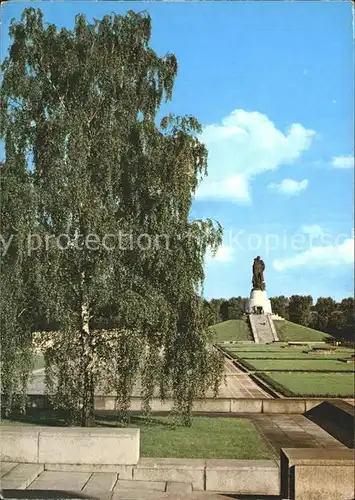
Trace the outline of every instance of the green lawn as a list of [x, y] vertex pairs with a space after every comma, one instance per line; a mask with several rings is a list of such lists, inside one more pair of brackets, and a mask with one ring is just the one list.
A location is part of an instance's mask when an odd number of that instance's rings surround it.
[[276, 370], [293, 371], [297, 371], [301, 370], [308, 371], [347, 371], [349, 372], [354, 370], [354, 366], [337, 360], [317, 359], [300, 359], [296, 360], [274, 359], [247, 359], [247, 365], [253, 369], [260, 371]]
[[160, 423], [147, 428], [141, 428], [141, 456], [158, 457], [229, 459], [266, 459], [273, 458], [272, 450], [266, 443], [252, 422], [246, 419], [194, 417], [191, 428], [180, 427], [173, 429], [166, 428], [162, 418], [159, 419]]
[[284, 320], [275, 320], [274, 323], [278, 336], [281, 341], [323, 341], [332, 339], [331, 335], [306, 327]]
[[257, 375], [267, 382], [284, 395], [286, 396], [313, 397], [354, 397], [354, 374], [350, 373], [326, 373], [326, 374], [306, 372], [307, 373], [293, 372], [264, 372]]
[[[310, 347], [300, 346], [288, 346], [284, 344], [278, 343], [266, 346], [258, 344], [242, 346], [223, 346], [223, 349], [251, 370], [258, 371], [258, 376], [277, 391], [286, 396], [352, 397], [354, 393], [354, 365], [345, 363], [336, 358], [348, 359], [353, 352], [350, 348], [337, 347], [334, 354], [318, 354], [312, 351]], [[296, 370], [304, 370], [302, 373]]]
[[[264, 439], [251, 421], [243, 418], [220, 418], [192, 417], [192, 427], [176, 426], [170, 417], [153, 417], [149, 420], [139, 417], [132, 417], [129, 427], [140, 427], [141, 456], [148, 457], [191, 458], [218, 459], [256, 459], [271, 459], [275, 457], [271, 447]], [[52, 412], [42, 412], [42, 419], [37, 412], [30, 415], [1, 421], [1, 425], [63, 425], [64, 421]], [[97, 426], [119, 426], [115, 417], [102, 415], [97, 418]]]
[[246, 320], [242, 319], [240, 320], [230, 320], [219, 323], [210, 327], [213, 332], [214, 336], [214, 342], [218, 343], [225, 341], [252, 341], [253, 339], [249, 326]]

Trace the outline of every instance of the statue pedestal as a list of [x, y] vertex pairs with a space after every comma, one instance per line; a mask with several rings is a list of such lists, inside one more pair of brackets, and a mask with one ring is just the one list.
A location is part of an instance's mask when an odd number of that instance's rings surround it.
[[250, 314], [251, 313], [256, 313], [261, 312], [264, 314], [272, 314], [271, 301], [267, 298], [267, 294], [265, 290], [252, 290], [250, 294], [250, 298], [246, 302], [246, 308], [245, 312]]

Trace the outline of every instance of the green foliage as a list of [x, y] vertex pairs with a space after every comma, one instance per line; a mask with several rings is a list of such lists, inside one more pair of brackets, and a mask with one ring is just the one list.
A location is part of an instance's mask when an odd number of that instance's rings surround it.
[[[23, 298], [15, 298], [5, 327], [8, 340], [11, 336], [11, 319], [30, 295], [58, 331], [53, 346], [46, 348], [46, 379], [56, 407], [70, 409], [73, 420], [89, 426], [94, 422], [94, 392], [97, 387], [116, 390], [117, 410], [124, 413], [128, 410], [130, 391], [137, 377], [141, 377], [144, 387], [144, 408], [147, 412], [154, 385], [159, 384], [162, 399], [168, 388], [172, 389], [176, 413], [189, 423], [192, 402], [210, 387], [218, 388], [222, 372], [222, 361], [210, 344], [205, 307], [200, 297], [204, 276], [203, 260], [208, 246], [215, 252], [221, 241], [221, 227], [210, 220], [190, 221], [189, 214], [194, 193], [207, 168], [207, 150], [198, 138], [201, 128], [195, 117], [166, 117], [158, 127], [156, 121], [161, 102], [171, 99], [177, 68], [176, 58], [172, 53], [160, 58], [150, 47], [151, 21], [149, 15], [130, 12], [123, 16], [113, 14], [89, 24], [82, 15], [77, 15], [73, 31], [44, 25], [41, 10], [24, 9], [21, 21], [10, 25], [11, 47], [3, 65], [1, 132], [6, 143], [6, 167], [15, 178], [16, 202], [29, 212], [28, 227], [21, 226], [17, 234], [20, 239], [35, 231], [37, 244], [30, 253], [29, 264], [24, 257], [26, 249], [14, 246], [11, 251], [15, 254]], [[98, 332], [94, 327], [107, 306], [115, 311], [114, 330]], [[13, 215], [15, 227], [23, 215], [18, 211]], [[7, 339], [5, 349], [17, 354]], [[13, 273], [10, 261], [4, 272]], [[11, 285], [5, 284], [7, 297]], [[29, 283], [33, 293], [26, 292]], [[16, 375], [10, 370], [11, 381]]]
[[311, 309], [313, 301], [312, 296], [294, 295], [290, 297], [289, 304], [289, 317], [290, 321], [304, 326], [308, 326], [311, 321]]
[[212, 316], [210, 325], [213, 325], [223, 321], [221, 314], [221, 307], [223, 300], [224, 299], [211, 299], [209, 302], [210, 307], [212, 312], [211, 315]]
[[335, 310], [336, 306], [336, 302], [331, 297], [325, 298], [319, 297], [314, 307], [314, 310], [317, 314], [317, 320], [316, 325], [319, 330], [323, 331], [327, 331], [329, 324], [331, 313]]
[[224, 321], [239, 319], [242, 319], [244, 314], [244, 307], [245, 299], [239, 296], [240, 297], [233, 297], [227, 300], [223, 299], [210, 299], [209, 304], [211, 311], [210, 315], [211, 319], [211, 325]]
[[329, 316], [329, 321], [327, 330], [338, 338], [346, 340], [352, 340], [354, 343], [355, 335], [355, 300], [352, 296], [348, 298], [344, 299], [339, 303], [336, 303], [334, 308], [331, 312]]
[[244, 311], [244, 305], [245, 299], [239, 296], [240, 297], [233, 297], [229, 299], [226, 303], [225, 311], [224, 313], [222, 312], [224, 304], [223, 302], [221, 306], [221, 311], [222, 319], [223, 321], [227, 320], [240, 319], [243, 317]]
[[26, 234], [33, 227], [34, 219], [34, 211], [32, 195], [25, 166], [25, 157], [23, 148], [20, 144], [16, 150], [11, 142], [7, 147], [7, 154], [8, 160], [6, 164], [1, 164], [1, 196], [0, 211], [1, 238], [0, 295], [1, 327], [0, 332], [1, 359], [0, 366], [1, 389], [3, 394], [2, 405], [8, 410], [14, 403], [24, 409], [25, 405], [24, 391], [32, 365], [32, 355], [30, 350], [31, 336], [33, 280], [31, 276], [32, 259], [25, 253], [26, 241]]
[[278, 315], [282, 317], [286, 320], [289, 319], [289, 310], [288, 312], [289, 305], [289, 300], [287, 297], [283, 296], [280, 296], [276, 297], [271, 297], [270, 299], [273, 313]]

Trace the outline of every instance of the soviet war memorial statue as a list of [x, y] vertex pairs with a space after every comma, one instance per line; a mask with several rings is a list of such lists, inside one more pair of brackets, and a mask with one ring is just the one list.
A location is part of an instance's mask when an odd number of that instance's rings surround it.
[[261, 256], [258, 256], [254, 259], [252, 271], [253, 269], [253, 279], [252, 277], [253, 290], [260, 290], [264, 291], [265, 289], [264, 273], [265, 267], [264, 261], [259, 257]]

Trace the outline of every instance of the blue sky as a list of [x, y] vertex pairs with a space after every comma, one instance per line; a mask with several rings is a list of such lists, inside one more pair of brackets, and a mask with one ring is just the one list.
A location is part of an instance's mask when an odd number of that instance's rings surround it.
[[353, 177], [354, 173], [353, 114], [353, 14], [350, 2], [156, 2], [17, 2], [2, 4], [2, 37], [1, 58], [5, 57], [9, 41], [7, 34], [10, 18], [18, 18], [25, 6], [41, 7], [47, 22], [72, 28], [76, 13], [83, 12], [90, 21], [111, 12], [123, 13], [129, 9], [148, 11], [152, 18], [152, 47], [161, 55], [171, 51], [178, 57], [179, 71], [172, 100], [161, 112], [195, 115], [204, 127], [202, 137], [209, 150], [209, 175], [197, 191], [191, 213], [192, 217], [217, 219], [225, 229], [223, 246], [213, 260], [209, 255], [206, 261], [205, 294], [207, 298], [248, 295], [251, 287], [251, 265], [255, 255], [261, 255], [266, 263], [266, 283], [269, 296], [299, 294], [340, 298], [353, 295]]

